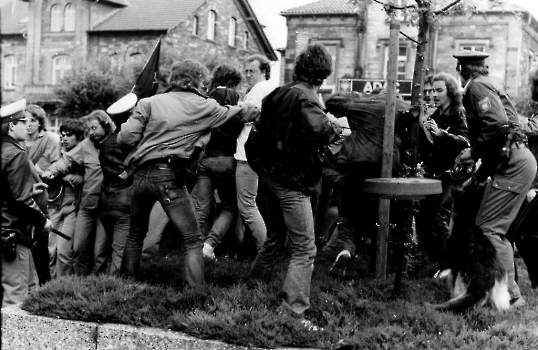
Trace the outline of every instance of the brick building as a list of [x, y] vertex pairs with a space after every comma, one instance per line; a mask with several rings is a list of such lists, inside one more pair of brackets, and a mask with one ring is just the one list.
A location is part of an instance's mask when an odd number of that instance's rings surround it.
[[[2, 105], [24, 97], [29, 101], [43, 106], [51, 113], [59, 102], [53, 90], [69, 70], [80, 68], [98, 60], [105, 60], [115, 67], [146, 62], [158, 39], [162, 37], [161, 61], [173, 58], [194, 58], [210, 66], [225, 62], [240, 67], [245, 57], [255, 53], [263, 53], [273, 61], [277, 58], [247, 0], [102, 0], [98, 1], [82, 0], [13, 0], [1, 8]], [[58, 122], [52, 117], [52, 130]]]
[[[383, 6], [376, 2], [368, 2], [358, 9], [344, 0], [323, 0], [282, 12], [287, 21], [288, 35], [286, 51], [282, 62], [281, 81], [287, 82], [291, 80], [294, 60], [298, 53], [309, 43], [321, 43], [326, 45], [334, 59], [334, 74], [326, 80], [324, 94], [331, 93], [341, 88], [349, 88], [349, 83], [344, 80], [342, 86], [338, 86], [340, 78], [359, 78], [377, 81], [385, 79], [387, 70], [389, 34], [389, 24]], [[455, 66], [456, 62], [451, 54], [456, 50], [466, 48], [474, 49], [491, 53], [488, 63], [492, 77], [503, 85], [510, 95], [517, 97], [524, 91], [530, 65], [538, 59], [538, 21], [526, 11], [514, 7], [515, 11], [498, 11], [492, 10], [470, 16], [447, 16], [431, 29], [425, 59], [429, 73], [446, 72], [456, 75]], [[416, 50], [416, 43], [401, 35], [399, 42], [398, 65], [398, 80], [412, 79]], [[402, 20], [401, 31], [413, 39], [417, 38], [417, 28], [408, 25]]]

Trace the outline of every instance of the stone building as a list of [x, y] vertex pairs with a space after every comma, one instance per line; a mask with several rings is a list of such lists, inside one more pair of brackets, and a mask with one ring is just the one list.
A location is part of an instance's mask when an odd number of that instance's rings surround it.
[[[287, 21], [288, 31], [287, 47], [282, 62], [281, 81], [287, 82], [291, 80], [294, 60], [298, 53], [309, 43], [321, 43], [327, 46], [334, 59], [334, 74], [326, 80], [323, 90], [325, 95], [340, 89], [350, 89], [350, 81], [342, 78], [360, 78], [372, 83], [360, 85], [361, 89], [371, 89], [386, 78], [388, 57], [389, 27], [386, 13], [381, 4], [372, 1], [363, 3], [358, 9], [345, 0], [323, 0], [281, 12]], [[514, 7], [514, 11], [490, 10], [467, 17], [463, 15], [443, 17], [438, 24], [432, 27], [425, 57], [428, 73], [445, 72], [456, 75], [455, 66], [456, 62], [452, 56], [453, 51], [465, 48], [489, 52], [491, 56], [488, 60], [491, 76], [503, 85], [509, 94], [517, 98], [526, 88], [527, 74], [531, 64], [538, 60], [538, 21], [526, 11]], [[400, 30], [413, 40], [400, 35], [398, 58], [398, 80], [412, 80], [415, 60], [417, 29], [402, 19]]]
[[[161, 61], [168, 59], [193, 58], [211, 67], [224, 62], [240, 67], [245, 57], [255, 53], [262, 53], [274, 61], [277, 57], [247, 0], [102, 0], [98, 1], [82, 0], [13, 0], [1, 8], [2, 105], [24, 97], [30, 102], [40, 104], [52, 113], [59, 102], [53, 91], [68, 71], [81, 68], [99, 60], [107, 61], [111, 66], [119, 68], [132, 64], [143, 64], [149, 57], [159, 38], [162, 38]], [[53, 119], [52, 130], [58, 122]]]

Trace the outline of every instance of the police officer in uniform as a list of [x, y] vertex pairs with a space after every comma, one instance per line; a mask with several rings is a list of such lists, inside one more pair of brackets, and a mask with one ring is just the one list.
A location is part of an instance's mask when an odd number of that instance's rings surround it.
[[517, 114], [514, 104], [500, 86], [488, 77], [488, 66], [484, 63], [489, 53], [465, 50], [453, 54], [458, 61], [456, 68], [465, 83], [463, 104], [467, 113], [470, 147], [462, 151], [455, 161], [462, 166], [473, 166], [480, 158], [482, 163], [474, 175], [466, 184], [470, 185], [485, 184], [484, 192], [475, 222], [482, 230], [495, 247], [498, 257], [508, 272], [508, 289], [510, 294], [512, 307], [519, 307], [525, 304], [515, 279], [515, 273], [512, 247], [506, 236], [509, 226], [515, 218], [536, 174], [536, 160], [526, 145], [526, 139], [519, 127]]
[[2, 206], [1, 210], [2, 274], [1, 283], [3, 292], [2, 301], [2, 307], [22, 303], [27, 296], [32, 287], [37, 285], [37, 278], [30, 248], [32, 243], [31, 232], [32, 226], [42, 233], [48, 235], [53, 225], [48, 218], [47, 205], [48, 197], [45, 190], [46, 185], [40, 182], [39, 177], [30, 160], [23, 145], [27, 132], [27, 118], [24, 112], [27, 102], [23, 99], [0, 109], [2, 134], [1, 155], [1, 180]]

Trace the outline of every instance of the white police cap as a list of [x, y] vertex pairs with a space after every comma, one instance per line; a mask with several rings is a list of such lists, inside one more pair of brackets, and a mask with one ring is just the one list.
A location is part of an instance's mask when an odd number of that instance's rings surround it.
[[7, 105], [0, 108], [0, 113], [1, 123], [3, 124], [24, 119], [26, 116], [24, 112], [26, 108], [27, 103], [25, 98]]
[[107, 110], [106, 112], [110, 115], [117, 115], [126, 112], [130, 111], [136, 104], [138, 100], [136, 94], [132, 93], [129, 93], [121, 98], [110, 106]]

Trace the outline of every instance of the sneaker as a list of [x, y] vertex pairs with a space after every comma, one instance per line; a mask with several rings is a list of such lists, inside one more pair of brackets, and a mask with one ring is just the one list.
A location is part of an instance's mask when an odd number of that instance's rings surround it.
[[214, 249], [209, 243], [205, 242], [203, 246], [203, 251], [202, 249], [203, 257], [206, 259], [215, 261], [216, 259], [214, 252]]
[[329, 272], [329, 275], [333, 277], [341, 278], [345, 278], [346, 276], [346, 269], [348, 264], [351, 259], [351, 255], [349, 251], [345, 250], [342, 250], [338, 255]]
[[512, 309], [516, 309], [522, 307], [526, 304], [526, 302], [523, 297], [518, 297], [520, 298], [515, 298], [510, 300], [510, 308]]

